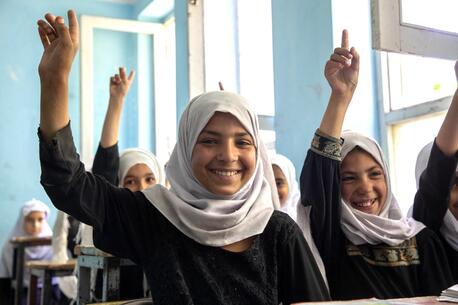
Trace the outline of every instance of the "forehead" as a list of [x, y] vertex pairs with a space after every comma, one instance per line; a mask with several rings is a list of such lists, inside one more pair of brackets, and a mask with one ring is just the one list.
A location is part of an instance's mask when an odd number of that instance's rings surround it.
[[233, 115], [229, 113], [224, 112], [215, 112], [206, 125], [203, 129], [202, 131], [215, 130], [222, 131], [227, 130], [227, 128], [237, 129], [238, 130], [248, 132], [246, 129], [238, 119]]
[[45, 213], [41, 211], [33, 211], [26, 215], [27, 220], [28, 219], [39, 218], [43, 218], [45, 215]]
[[143, 163], [138, 163], [129, 168], [129, 169], [126, 175], [126, 179], [127, 177], [138, 176], [142, 176], [146, 174], [153, 174], [152, 170], [149, 167], [149, 166]]
[[361, 169], [371, 168], [375, 166], [381, 168], [382, 167], [371, 154], [364, 150], [358, 147], [349, 152], [346, 157], [342, 160], [341, 169], [343, 170], [356, 168]]
[[286, 179], [286, 178], [282, 170], [278, 165], [274, 164], [272, 164], [272, 166], [275, 178], [277, 179], [281, 178], [282, 179]]

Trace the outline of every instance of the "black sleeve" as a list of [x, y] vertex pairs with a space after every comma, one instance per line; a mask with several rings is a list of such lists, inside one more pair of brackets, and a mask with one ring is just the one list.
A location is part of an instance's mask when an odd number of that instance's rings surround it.
[[413, 208], [413, 218], [424, 223], [428, 227], [437, 233], [442, 225], [444, 216], [447, 211], [450, 190], [454, 183], [455, 177], [455, 173], [458, 160], [456, 156], [449, 157], [443, 154], [434, 142], [429, 159], [427, 167], [420, 177], [419, 188], [415, 196]]
[[341, 208], [340, 179], [340, 153], [342, 140], [337, 139], [323, 135], [317, 131], [313, 140], [311, 148], [308, 152], [303, 167], [300, 178], [301, 204], [305, 206], [312, 206], [310, 217], [310, 223], [312, 236], [325, 266], [327, 270], [337, 263], [345, 244], [344, 236], [340, 226]]
[[108, 148], [104, 148], [99, 144], [97, 151], [95, 155], [92, 170], [93, 173], [101, 176], [114, 185], [117, 186], [119, 185], [118, 179], [119, 161], [119, 156], [118, 143]]
[[285, 304], [308, 301], [320, 301], [331, 300], [327, 288], [309, 247], [299, 227], [294, 223], [284, 239], [284, 242], [280, 243], [281, 247], [280, 251], [279, 270], [280, 277], [279, 282], [279, 301]]
[[454, 283], [446, 254], [442, 243], [437, 235], [431, 230], [425, 227], [417, 236], [421, 235], [421, 240], [416, 239], [419, 243], [420, 256], [421, 262], [421, 273], [420, 277], [421, 281], [421, 295], [428, 296], [434, 295], [436, 296], [440, 295], [441, 291], [453, 285]]
[[[144, 255], [151, 253], [148, 245], [153, 244], [155, 239], [154, 231], [150, 228], [154, 220], [150, 217], [156, 217], [157, 212], [140, 191], [133, 193], [126, 189], [117, 188], [109, 183], [103, 178], [85, 171], [84, 166], [80, 161], [74, 145], [69, 124], [57, 133], [50, 143], [46, 143], [41, 137], [39, 132], [40, 143], [41, 183], [56, 208], [93, 227], [95, 245], [100, 249], [120, 257], [130, 258], [140, 264]], [[107, 243], [101, 247], [97, 244], [98, 236], [102, 236]], [[151, 243], [145, 244], [144, 239], [146, 235]]]

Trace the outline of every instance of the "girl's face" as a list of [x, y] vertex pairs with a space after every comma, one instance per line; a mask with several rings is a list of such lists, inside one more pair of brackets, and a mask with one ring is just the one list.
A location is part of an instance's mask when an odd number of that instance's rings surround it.
[[369, 214], [379, 214], [387, 198], [387, 188], [385, 176], [382, 168], [376, 160], [368, 153], [359, 149], [354, 149], [343, 159], [341, 166], [341, 194], [344, 202], [356, 209]]
[[46, 216], [44, 212], [36, 211], [32, 211], [34, 212], [30, 212], [26, 217], [25, 215], [24, 224], [24, 230], [28, 235], [33, 236], [37, 236], [41, 233], [42, 229], [43, 223], [45, 220], [45, 216]]
[[123, 187], [127, 188], [133, 192], [137, 191], [141, 191], [154, 185], [157, 183], [154, 175], [149, 167], [146, 164], [140, 163], [131, 167], [128, 171], [124, 179], [123, 183]]
[[280, 167], [276, 165], [272, 165], [278, 194], [281, 206], [283, 206], [286, 202], [288, 197], [289, 191], [289, 187], [288, 182], [283, 172]]
[[456, 173], [455, 182], [452, 187], [450, 192], [449, 203], [449, 209], [456, 219], [458, 220], [458, 172]]
[[203, 129], [198, 137], [192, 153], [191, 164], [192, 170], [197, 180], [209, 191], [218, 195], [230, 195], [234, 194], [242, 188], [249, 180], [254, 173], [256, 165], [256, 149], [254, 140], [237, 119], [232, 114], [216, 112]]

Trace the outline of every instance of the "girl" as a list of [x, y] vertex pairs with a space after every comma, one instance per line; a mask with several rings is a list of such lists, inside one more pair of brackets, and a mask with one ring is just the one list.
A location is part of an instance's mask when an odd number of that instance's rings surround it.
[[[124, 150], [119, 157], [118, 148], [118, 138], [121, 113], [127, 94], [134, 79], [135, 73], [133, 69], [127, 77], [125, 68], [121, 67], [119, 73], [111, 77], [109, 86], [110, 96], [107, 110], [103, 126], [100, 143], [96, 154], [94, 160], [92, 171], [95, 174], [101, 175], [114, 185], [127, 188], [132, 192], [141, 191], [158, 183], [164, 185], [164, 177], [163, 168], [152, 153], [146, 150], [139, 148], [132, 148]], [[144, 296], [143, 281], [143, 272], [139, 266], [122, 266], [120, 272], [120, 299], [127, 299], [139, 298]], [[102, 282], [101, 273], [97, 273], [97, 282], [94, 297], [96, 299], [101, 299], [101, 288]], [[92, 230], [84, 225], [84, 230]], [[88, 231], [83, 234], [88, 235]]]
[[275, 154], [272, 159], [272, 166], [273, 170], [280, 203], [280, 210], [288, 214], [291, 218], [296, 219], [296, 211], [297, 205], [300, 199], [300, 193], [298, 184], [296, 178], [296, 172], [293, 163], [289, 159], [284, 156], [280, 154]]
[[78, 25], [75, 13], [69, 10], [69, 29], [65, 26], [63, 18], [48, 14], [38, 22], [40, 36], [45, 49], [39, 67], [42, 89], [41, 93], [40, 150], [42, 173], [41, 182], [56, 207], [93, 226], [95, 246], [119, 257], [127, 257], [143, 267], [147, 277], [155, 304], [285, 304], [307, 300], [327, 300], [328, 296], [322, 279], [300, 230], [290, 218], [274, 209], [278, 205], [273, 176], [265, 147], [259, 138], [258, 119], [241, 96], [226, 92], [212, 92], [196, 97], [191, 101], [181, 117], [177, 143], [167, 167], [167, 175], [171, 183], [171, 191], [158, 184], [140, 193], [115, 187], [96, 176], [86, 172], [75, 151], [69, 126], [68, 103], [68, 77], [73, 59], [78, 47]]
[[[14, 248], [10, 241], [12, 237], [44, 237], [52, 235], [52, 231], [47, 221], [50, 211], [48, 207], [43, 202], [33, 199], [24, 204], [20, 211], [19, 216], [2, 249], [0, 268], [0, 278], [4, 279], [7, 278], [11, 279], [13, 274], [13, 262]], [[52, 256], [52, 250], [51, 246], [36, 246], [34, 247], [27, 247], [25, 250], [24, 262], [31, 260], [51, 260]], [[29, 285], [29, 280], [30, 274], [28, 269], [24, 267], [23, 286], [27, 288]], [[23, 297], [23, 302], [26, 303], [27, 292], [24, 292]], [[57, 293], [54, 298], [58, 299]]]
[[311, 206], [311, 227], [314, 240], [324, 262], [331, 295], [333, 299], [354, 299], [375, 297], [380, 299], [432, 295], [439, 295], [442, 289], [450, 286], [452, 281], [448, 263], [441, 242], [434, 233], [415, 220], [402, 218], [401, 212], [391, 191], [388, 168], [380, 147], [374, 140], [354, 132], [341, 132], [344, 117], [358, 81], [359, 63], [359, 56], [354, 48], [348, 48], [348, 32], [343, 30], [341, 47], [335, 49], [325, 67], [325, 75], [331, 87], [332, 91], [328, 106], [308, 152], [301, 175], [301, 204]]
[[[419, 153], [415, 170], [418, 191], [417, 191], [413, 207], [412, 216], [423, 223], [438, 234], [442, 240], [449, 260], [452, 274], [454, 278], [454, 283], [458, 283], [458, 173], [457, 169], [458, 135], [458, 88], [455, 93], [445, 119], [435, 140], [424, 147]], [[458, 60], [455, 64], [455, 74], [458, 81]]]

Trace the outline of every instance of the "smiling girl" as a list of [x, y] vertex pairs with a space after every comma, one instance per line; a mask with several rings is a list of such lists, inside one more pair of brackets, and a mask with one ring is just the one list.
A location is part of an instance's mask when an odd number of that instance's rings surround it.
[[69, 29], [65, 26], [63, 18], [47, 14], [38, 24], [44, 51], [39, 68], [41, 82], [40, 157], [42, 170], [41, 183], [56, 207], [93, 226], [95, 247], [118, 256], [129, 258], [142, 267], [147, 277], [155, 304], [287, 304], [300, 301], [329, 299], [326, 288], [307, 244], [296, 224], [287, 215], [273, 210], [278, 205], [273, 176], [265, 147], [260, 139], [257, 117], [250, 109], [245, 99], [238, 95], [227, 92], [212, 92], [203, 94], [191, 100], [181, 117], [177, 142], [167, 167], [167, 174], [171, 184], [171, 191], [158, 184], [139, 193], [113, 186], [104, 179], [85, 171], [74, 146], [69, 124], [68, 103], [68, 77], [78, 46], [78, 24], [75, 12], [69, 11]]
[[[331, 87], [331, 96], [319, 128], [316, 132], [302, 170], [300, 182], [301, 188], [301, 203], [305, 206], [311, 206], [310, 217], [312, 235], [323, 260], [325, 267], [331, 295], [333, 299], [356, 299], [377, 297], [381, 299], [430, 295], [439, 295], [441, 291], [453, 284], [446, 256], [439, 238], [422, 224], [410, 218], [404, 218], [391, 191], [390, 180], [387, 164], [379, 145], [370, 138], [355, 132], [341, 132], [346, 112], [358, 82], [359, 64], [359, 56], [354, 48], [349, 49], [348, 34], [344, 29], [342, 35], [342, 46], [335, 49], [325, 66], [325, 75]], [[306, 217], [301, 213], [298, 218]]]

